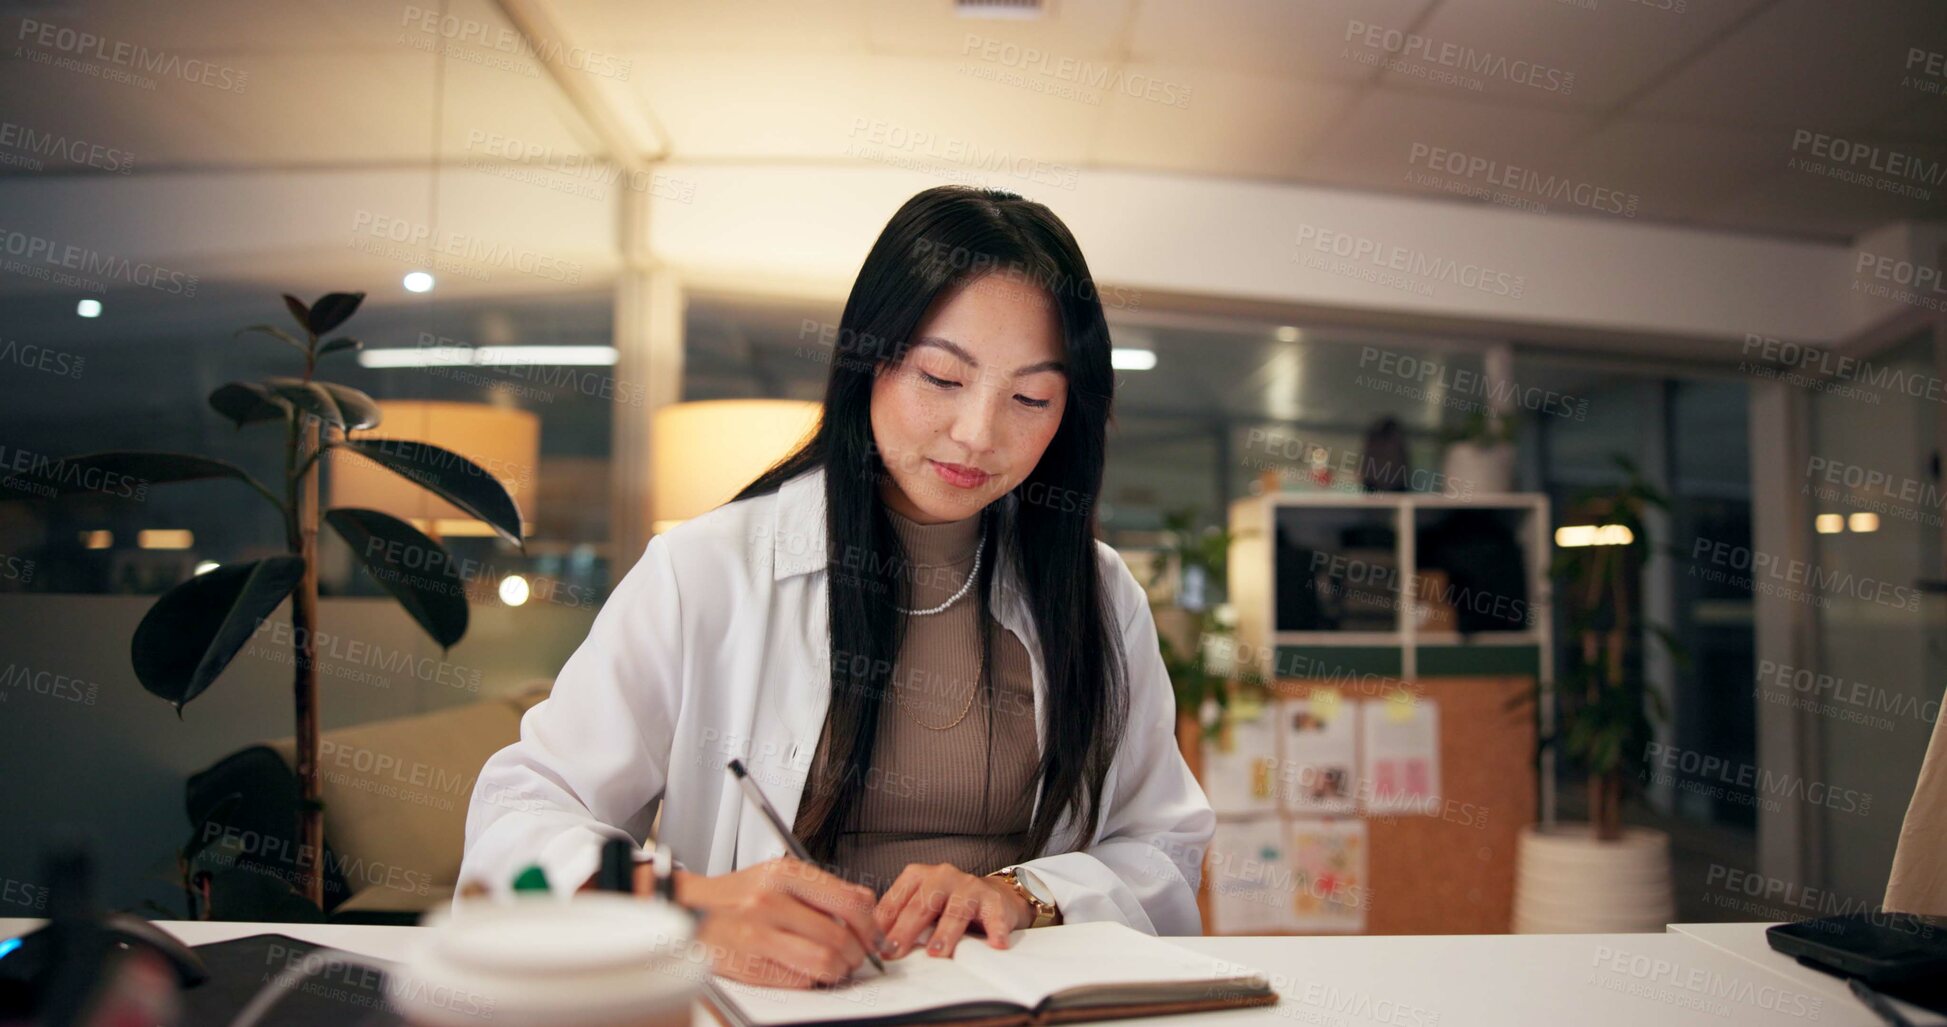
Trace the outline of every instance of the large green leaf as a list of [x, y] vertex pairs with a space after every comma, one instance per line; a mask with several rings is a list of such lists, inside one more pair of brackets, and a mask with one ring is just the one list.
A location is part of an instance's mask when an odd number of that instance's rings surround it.
[[149, 486], [183, 481], [228, 478], [244, 482], [276, 504], [277, 499], [245, 471], [230, 463], [191, 454], [143, 451], [113, 451], [46, 460], [0, 483], [0, 489], [19, 489], [24, 485], [44, 494], [68, 494], [91, 491], [140, 501], [146, 499]]
[[286, 304], [287, 308], [300, 326], [308, 330], [310, 317], [309, 307], [303, 301], [288, 293], [284, 293], [282, 297]]
[[130, 646], [134, 670], [144, 689], [170, 702], [181, 716], [182, 707], [209, 687], [267, 618], [300, 582], [304, 569], [303, 558], [285, 555], [248, 563], [219, 567], [185, 581], [162, 596], [139, 623]]
[[428, 443], [399, 440], [355, 440], [337, 444], [356, 452], [424, 487], [486, 523], [502, 537], [518, 546], [524, 546], [520, 533], [521, 522], [518, 508], [500, 481], [487, 471], [458, 454]]
[[329, 394], [343, 417], [346, 429], [361, 430], [375, 427], [381, 422], [381, 413], [377, 403], [372, 397], [358, 389], [334, 383], [318, 381], [314, 383]]
[[363, 292], [352, 293], [334, 292], [321, 297], [309, 307], [307, 322], [310, 332], [315, 336], [322, 336], [348, 320], [358, 308], [365, 296]]
[[318, 348], [316, 356], [321, 357], [341, 351], [350, 351], [355, 352], [361, 349], [363, 345], [362, 341], [354, 338], [341, 336], [324, 342]]
[[299, 410], [316, 418], [341, 429], [346, 426], [346, 418], [331, 393], [319, 383], [288, 377], [265, 378], [264, 385], [274, 393], [288, 400]]
[[404, 521], [374, 509], [335, 508], [325, 513], [325, 520], [343, 537], [374, 579], [386, 589], [442, 648], [449, 648], [464, 637], [468, 624], [469, 608], [463, 584], [445, 547]]
[[290, 402], [260, 384], [245, 382], [230, 382], [213, 390], [208, 399], [209, 405], [241, 428], [245, 424], [265, 421], [289, 419], [292, 409]]

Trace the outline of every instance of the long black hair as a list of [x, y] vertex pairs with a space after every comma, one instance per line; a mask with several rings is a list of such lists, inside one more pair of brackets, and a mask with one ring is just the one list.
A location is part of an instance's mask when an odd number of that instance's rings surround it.
[[[875, 576], [869, 570], [908, 566], [880, 493], [888, 475], [871, 432], [870, 405], [875, 378], [902, 361], [918, 325], [941, 294], [990, 273], [1012, 276], [1037, 286], [1058, 311], [1068, 394], [1060, 425], [1034, 470], [1012, 491], [1018, 502], [995, 501], [981, 512], [988, 540], [977, 587], [985, 669], [994, 665], [988, 600], [991, 575], [1013, 572], [1031, 611], [1046, 671], [1045, 736], [1039, 763], [1040, 799], [1015, 862], [1039, 854], [1063, 816], [1072, 814], [1086, 841], [1099, 810], [1108, 767], [1121, 739], [1128, 705], [1126, 667], [1118, 623], [1096, 558], [1095, 511], [1102, 480], [1113, 385], [1108, 328], [1086, 262], [1067, 227], [1045, 206], [1002, 190], [944, 186], [922, 191], [903, 204], [886, 225], [864, 261], [838, 324], [821, 420], [805, 444], [743, 489], [734, 499], [764, 494], [808, 470], [824, 469], [832, 693], [825, 724], [827, 755], [808, 780], [799, 820], [811, 822], [803, 840], [816, 859], [829, 860], [860, 806], [889, 679], [904, 636], [905, 618], [895, 607], [911, 605], [906, 574]], [[983, 669], [980, 686], [992, 700], [990, 670]], [[1037, 796], [1011, 797], [1022, 813]]]

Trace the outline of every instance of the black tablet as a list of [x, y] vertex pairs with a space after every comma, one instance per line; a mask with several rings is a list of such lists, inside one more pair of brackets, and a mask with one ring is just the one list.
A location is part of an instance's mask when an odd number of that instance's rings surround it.
[[1857, 913], [1773, 926], [1766, 931], [1772, 949], [1798, 958], [1801, 962], [1877, 986], [1947, 977], [1947, 918], [1894, 913]]

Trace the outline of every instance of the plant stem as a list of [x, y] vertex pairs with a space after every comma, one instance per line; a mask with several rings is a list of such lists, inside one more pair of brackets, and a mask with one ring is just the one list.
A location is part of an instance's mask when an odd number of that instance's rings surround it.
[[[296, 728], [296, 774], [300, 789], [297, 829], [298, 839], [297, 891], [320, 910], [324, 909], [322, 869], [324, 850], [321, 784], [319, 770], [320, 728], [316, 664], [318, 499], [316, 455], [320, 448], [320, 424], [315, 418], [293, 417], [286, 453], [287, 515], [287, 546], [303, 560], [303, 574], [293, 597], [292, 617], [295, 651], [294, 701]], [[305, 379], [310, 379], [314, 363], [307, 357]]]

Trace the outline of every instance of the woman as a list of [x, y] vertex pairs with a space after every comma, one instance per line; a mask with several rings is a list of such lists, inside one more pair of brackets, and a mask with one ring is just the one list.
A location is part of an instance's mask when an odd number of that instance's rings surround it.
[[[462, 876], [502, 890], [521, 867], [538, 861], [557, 890], [577, 888], [593, 874], [604, 837], [645, 838], [660, 805], [660, 836], [680, 863], [676, 898], [707, 915], [719, 974], [764, 983], [810, 984], [844, 977], [865, 957], [857, 936], [893, 959], [907, 955], [930, 927], [929, 955], [948, 956], [971, 924], [999, 948], [1014, 928], [1109, 919], [1152, 933], [1197, 933], [1196, 883], [1215, 817], [1175, 746], [1173, 700], [1141, 586], [1093, 530], [1113, 383], [1106, 321], [1073, 236], [1046, 207], [1006, 192], [941, 186], [915, 195], [894, 215], [867, 256], [838, 325], [821, 423], [804, 445], [725, 505], [653, 538], [559, 676], [550, 697], [523, 718], [521, 738], [484, 765], [470, 809]], [[825, 870], [783, 858], [784, 848], [724, 769], [739, 757]]]

